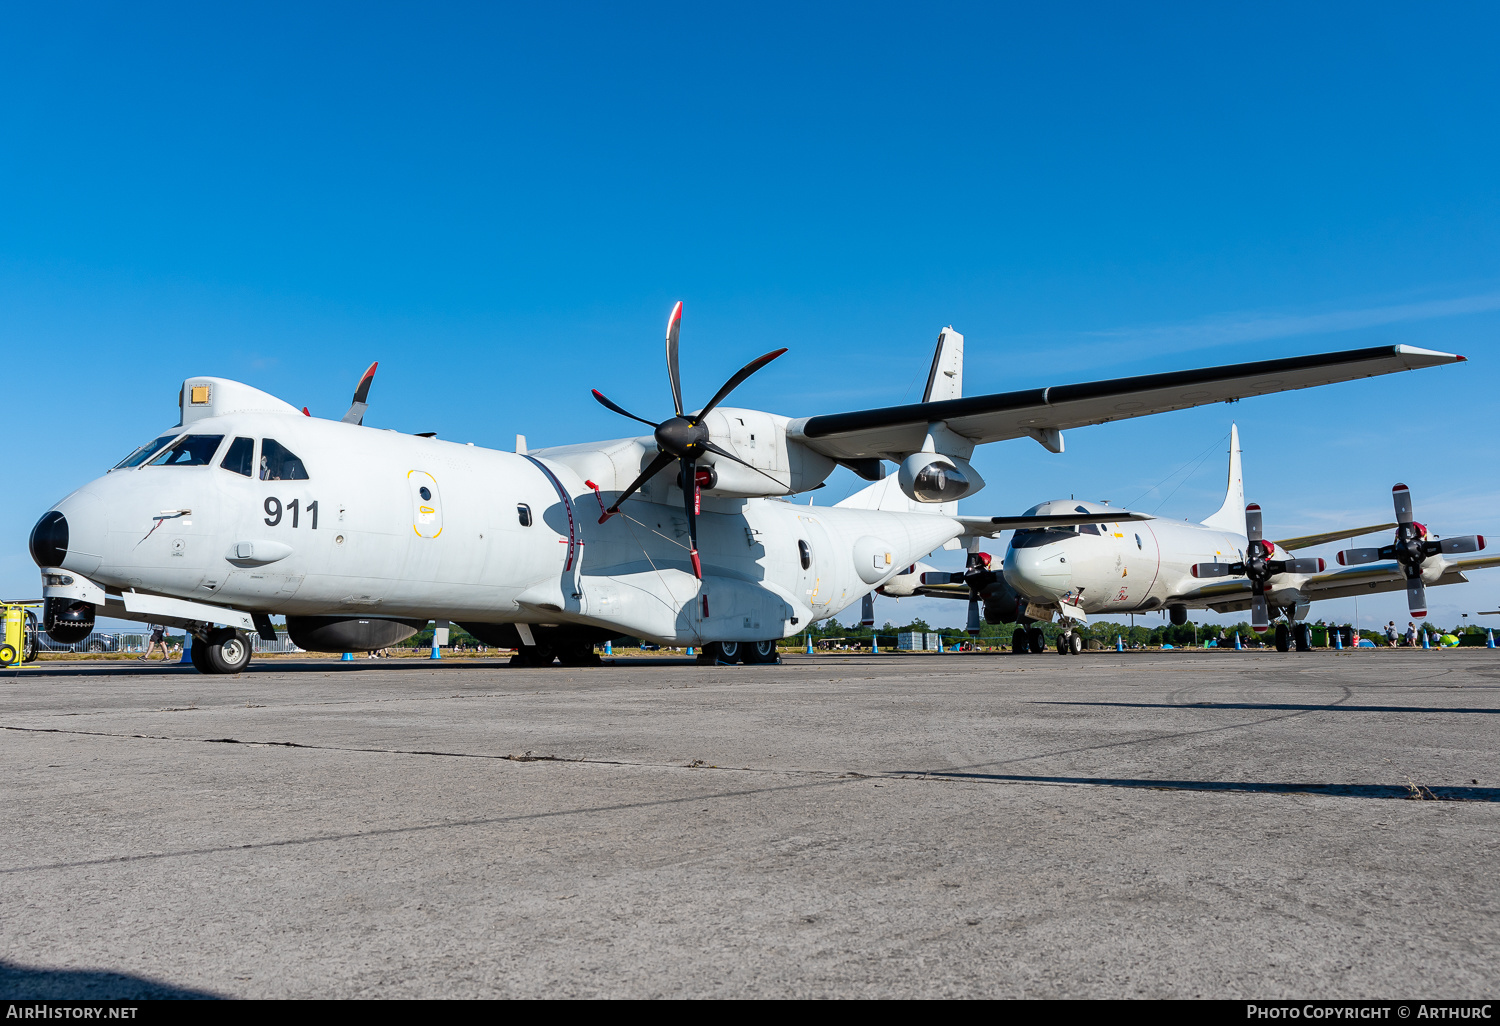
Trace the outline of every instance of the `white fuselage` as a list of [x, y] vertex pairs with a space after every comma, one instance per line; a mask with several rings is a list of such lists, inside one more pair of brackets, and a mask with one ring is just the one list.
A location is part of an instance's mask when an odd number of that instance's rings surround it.
[[[1187, 601], [1187, 597], [1201, 591], [1207, 582], [1191, 575], [1194, 563], [1231, 562], [1242, 560], [1248, 537], [1199, 524], [1158, 519], [1062, 529], [1016, 532], [1003, 560], [1005, 579], [1019, 594], [1038, 607], [1074, 604], [1086, 614], [1127, 613], [1159, 609], [1171, 605], [1208, 606], [1209, 601]], [[1298, 600], [1299, 575], [1283, 574], [1273, 579], [1270, 602], [1290, 605]], [[1112, 508], [1098, 503], [1057, 500], [1039, 505], [1034, 511], [1040, 514], [1060, 514], [1080, 510], [1108, 513]], [[1220, 578], [1214, 584], [1242, 583], [1245, 578]], [[1286, 551], [1276, 548], [1274, 558], [1288, 558]]]
[[[253, 412], [200, 418], [177, 431], [224, 437], [206, 466], [143, 466], [116, 470], [82, 487], [54, 507], [67, 518], [69, 544], [62, 568], [85, 576], [111, 592], [134, 590], [252, 612], [450, 619], [456, 621], [588, 624], [663, 641], [764, 640], [794, 634], [811, 620], [836, 614], [922, 555], [962, 533], [961, 525], [946, 516], [810, 507], [773, 499], [705, 496], [697, 526], [705, 576], [700, 583], [691, 573], [681, 492], [669, 468], [602, 524], [601, 511], [654, 453], [647, 438], [521, 455], [280, 412]], [[253, 438], [258, 469], [269, 437], [306, 467], [305, 480], [261, 480], [220, 466], [234, 438]]]

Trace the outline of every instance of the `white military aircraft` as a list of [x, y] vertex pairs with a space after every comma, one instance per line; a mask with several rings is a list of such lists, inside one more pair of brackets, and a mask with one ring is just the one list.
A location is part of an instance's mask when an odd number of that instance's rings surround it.
[[[373, 365], [341, 421], [321, 419], [249, 385], [214, 377], [189, 377], [180, 386], [178, 423], [52, 507], [32, 531], [30, 548], [43, 573], [46, 630], [58, 641], [85, 637], [97, 615], [166, 623], [191, 632], [193, 661], [203, 672], [236, 673], [250, 660], [249, 631], [271, 634], [271, 614], [285, 615], [290, 637], [305, 650], [365, 651], [393, 644], [435, 620], [456, 622], [486, 643], [517, 648], [521, 664], [590, 662], [595, 642], [622, 635], [704, 647], [719, 662], [775, 660], [776, 641], [863, 598], [927, 552], [997, 530], [993, 518], [956, 516], [956, 501], [984, 485], [968, 461], [975, 445], [1029, 435], [1057, 453], [1068, 428], [1458, 361], [1463, 357], [1403, 346], [1389, 346], [971, 397], [961, 395], [962, 335], [943, 331], [922, 403], [801, 419], [720, 405], [734, 388], [784, 349], [747, 363], [701, 410], [683, 404], [678, 367], [681, 303], [668, 318], [666, 360], [674, 413], [659, 423], [637, 417], [595, 392], [601, 404], [654, 428], [650, 435], [529, 451], [520, 437], [514, 453], [363, 426]], [[783, 498], [818, 487], [839, 464], [876, 483], [834, 507], [801, 506]], [[1112, 509], [1081, 513], [1071, 508], [1005, 520], [1005, 526], [1039, 529], [1133, 519]], [[885, 478], [882, 460], [899, 463], [898, 474]]]
[[[1016, 530], [1005, 555], [1002, 573], [991, 569], [989, 555], [972, 551], [965, 572], [950, 574], [919, 567], [885, 587], [886, 594], [920, 594], [970, 600], [970, 631], [978, 632], [980, 603], [989, 622], [1020, 621], [1012, 644], [1016, 651], [1043, 652], [1042, 631], [1034, 624], [1057, 618], [1063, 629], [1056, 646], [1064, 654], [1082, 651], [1082, 637], [1073, 630], [1092, 616], [1166, 610], [1174, 624], [1185, 624], [1188, 608], [1202, 608], [1221, 613], [1250, 609], [1253, 629], [1267, 630], [1271, 606], [1285, 614], [1288, 623], [1276, 624], [1275, 645], [1282, 651], [1311, 649], [1310, 631], [1304, 620], [1311, 601], [1406, 589], [1413, 616], [1426, 616], [1425, 585], [1463, 584], [1465, 571], [1500, 565], [1500, 555], [1453, 560], [1446, 557], [1485, 549], [1482, 535], [1429, 539], [1425, 526], [1414, 522], [1407, 486], [1397, 484], [1394, 493], [1397, 521], [1270, 541], [1263, 539], [1261, 507], [1245, 502], [1237, 426], [1232, 426], [1227, 492], [1222, 508], [1199, 524], [1152, 518], [1119, 510], [1120, 521]], [[1337, 557], [1348, 569], [1330, 570], [1322, 558], [1293, 556], [1293, 551], [1393, 528], [1398, 528], [1393, 546], [1344, 550]], [[1047, 501], [1032, 508], [1026, 515], [1101, 514], [1112, 509], [1105, 504], [1070, 500]], [[1131, 526], [1127, 516], [1145, 521]]]

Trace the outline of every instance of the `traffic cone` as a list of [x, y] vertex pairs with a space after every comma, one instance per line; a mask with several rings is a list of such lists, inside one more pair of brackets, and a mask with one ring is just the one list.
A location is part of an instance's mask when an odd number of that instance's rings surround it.
[[612, 656], [612, 641], [607, 640], [605, 644], [605, 656]]
[[193, 640], [193, 635], [185, 630], [182, 652], [179, 662], [187, 664], [192, 662], [190, 651]]
[[1342, 639], [1342, 631], [1335, 628], [1330, 628], [1333, 637], [1334, 643], [1333, 647], [1337, 650], [1343, 650]]
[[1238, 651], [1242, 650], [1242, 644], [1240, 636], [1237, 631], [1234, 635], [1234, 649]]
[[1430, 649], [1429, 633], [1425, 629], [1422, 633], [1422, 649]]
[[872, 655], [880, 655], [878, 647], [878, 635], [872, 635]]
[[686, 649], [686, 655], [692, 656], [695, 655], [695, 650], [693, 646], [688, 646]]
[[1495, 643], [1492, 629], [1487, 629], [1486, 634], [1486, 648], [1495, 649]]
[[340, 661], [346, 662], [355, 660], [352, 652], [344, 652], [341, 657]]
[[806, 654], [810, 655], [814, 654], [814, 646], [813, 639], [810, 633], [807, 635]]

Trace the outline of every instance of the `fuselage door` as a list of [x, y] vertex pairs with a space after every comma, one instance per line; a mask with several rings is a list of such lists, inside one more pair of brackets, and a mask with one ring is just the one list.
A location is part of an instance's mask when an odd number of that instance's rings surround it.
[[429, 539], [435, 539], [441, 534], [443, 527], [442, 509], [437, 482], [429, 473], [411, 469], [408, 474], [408, 481], [413, 507], [413, 526], [417, 536]]

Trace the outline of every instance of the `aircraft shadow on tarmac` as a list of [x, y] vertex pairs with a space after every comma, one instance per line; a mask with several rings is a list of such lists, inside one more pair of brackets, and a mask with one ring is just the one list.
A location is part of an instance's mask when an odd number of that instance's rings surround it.
[[1402, 706], [1336, 704], [1256, 703], [1200, 702], [1183, 704], [1166, 703], [1084, 702], [1078, 701], [1048, 701], [1035, 704], [1133, 708], [1153, 708], [1187, 710], [1212, 709], [1241, 710], [1357, 712], [1402, 713], [1500, 714], [1500, 708]]
[[94, 969], [57, 969], [25, 966], [0, 959], [0, 1000], [63, 1000], [86, 999], [98, 1000], [125, 999], [222, 999], [222, 994], [182, 987], [138, 975]]
[[[424, 658], [391, 660], [359, 660], [352, 662], [328, 660], [252, 664], [237, 676], [243, 677], [261, 673], [313, 673], [379, 671], [431, 671], [445, 668], [498, 669], [511, 669], [505, 656], [494, 659], [457, 659], [429, 660]], [[174, 662], [144, 665], [131, 661], [122, 662], [71, 664], [44, 668], [34, 667], [0, 672], [0, 679], [27, 677], [72, 677], [81, 675], [156, 676], [163, 674], [200, 675], [192, 665]], [[673, 658], [632, 658], [618, 662], [604, 661], [603, 667], [625, 668], [699, 665], [695, 656]], [[598, 667], [552, 667], [513, 667], [518, 670], [543, 670], [594, 669]], [[736, 671], [753, 670], [759, 667], [735, 666]], [[762, 664], [768, 668], [778, 664]]]
[[992, 774], [955, 771], [915, 771], [912, 775], [940, 778], [1003, 782], [1072, 784], [1139, 789], [1252, 793], [1452, 801], [1500, 802], [1500, 788], [1473, 786], [1440, 786], [1373, 784], [1334, 784], [1080, 777], [1064, 776]]

